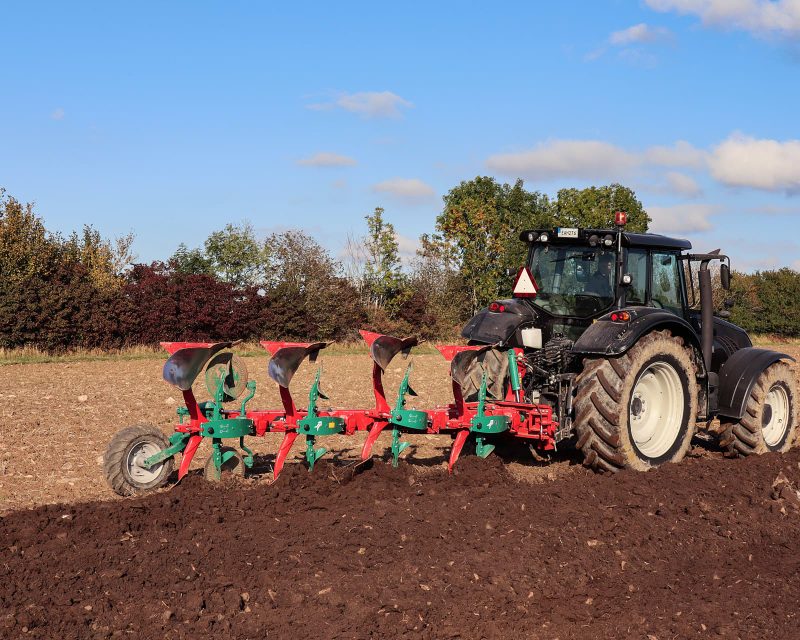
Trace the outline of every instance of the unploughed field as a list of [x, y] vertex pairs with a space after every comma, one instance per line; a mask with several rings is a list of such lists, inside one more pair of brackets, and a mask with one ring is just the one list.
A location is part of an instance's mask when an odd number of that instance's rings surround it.
[[[258, 454], [256, 477], [215, 487], [194, 474], [178, 485], [144, 498], [119, 499], [106, 488], [101, 469], [102, 453], [114, 430], [131, 423], [153, 423], [169, 431], [180, 396], [160, 379], [161, 359], [0, 366], [0, 592], [0, 638], [354, 638], [403, 637], [444, 638], [680, 638], [687, 637], [800, 638], [800, 509], [800, 451], [741, 460], [726, 460], [713, 444], [698, 442], [685, 462], [649, 472], [598, 476], [584, 469], [573, 452], [563, 451], [549, 464], [534, 464], [523, 447], [506, 447], [491, 459], [461, 458], [452, 477], [445, 472], [449, 437], [407, 437], [413, 444], [398, 470], [380, 461], [351, 480], [343, 479], [338, 466], [357, 457], [364, 436], [330, 438], [324, 443], [337, 454], [310, 474], [299, 464], [289, 465], [277, 483], [270, 485], [268, 472], [280, 435], [248, 439]], [[324, 356], [323, 387], [334, 406], [370, 406], [370, 360], [366, 355]], [[447, 364], [438, 356], [414, 356], [415, 405], [422, 407], [449, 401]], [[246, 360], [260, 387], [252, 407], [278, 407], [278, 397], [266, 375], [267, 356]], [[292, 385], [306, 390], [314, 368], [304, 364]], [[388, 371], [390, 397], [404, 367], [400, 360]], [[385, 434], [374, 451], [381, 455], [389, 441]]]

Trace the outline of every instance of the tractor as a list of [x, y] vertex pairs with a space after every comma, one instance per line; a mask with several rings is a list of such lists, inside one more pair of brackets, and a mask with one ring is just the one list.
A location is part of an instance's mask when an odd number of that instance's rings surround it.
[[[517, 273], [514, 298], [494, 301], [470, 320], [461, 334], [472, 344], [494, 345], [478, 358], [489, 373], [491, 396], [501, 398], [508, 383], [507, 360], [499, 355], [503, 349], [522, 349], [522, 393], [529, 404], [550, 404], [557, 425], [555, 443], [568, 439], [582, 452], [584, 463], [594, 470], [612, 472], [626, 468], [642, 470], [684, 458], [700, 423], [706, 436], [715, 437], [730, 457], [785, 451], [795, 443], [798, 419], [797, 386], [788, 354], [754, 347], [746, 331], [728, 321], [732, 302], [726, 299], [721, 310], [714, 310], [713, 281], [724, 291], [730, 290], [730, 260], [718, 250], [707, 254], [691, 253], [691, 242], [656, 234], [625, 232], [626, 215], [618, 212], [613, 229], [562, 228], [524, 231], [519, 238], [528, 245], [527, 265]], [[473, 397], [481, 382], [481, 369], [475, 368], [466, 381], [465, 395]]]

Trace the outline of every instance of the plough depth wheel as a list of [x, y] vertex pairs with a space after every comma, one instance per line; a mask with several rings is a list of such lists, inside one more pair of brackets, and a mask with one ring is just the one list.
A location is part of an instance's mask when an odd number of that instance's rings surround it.
[[116, 493], [127, 496], [134, 495], [163, 486], [167, 481], [173, 469], [173, 458], [169, 458], [148, 468], [143, 465], [145, 460], [170, 446], [169, 440], [157, 427], [148, 425], [138, 425], [125, 428], [116, 433], [104, 454], [104, 470], [107, 481]]

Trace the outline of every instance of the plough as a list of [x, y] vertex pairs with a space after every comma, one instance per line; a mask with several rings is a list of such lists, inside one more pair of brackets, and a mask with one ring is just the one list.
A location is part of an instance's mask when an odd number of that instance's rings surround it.
[[[447, 466], [451, 472], [469, 438], [473, 436], [475, 454], [484, 459], [495, 449], [491, 439], [503, 434], [525, 439], [535, 451], [554, 450], [557, 424], [553, 421], [552, 408], [546, 404], [530, 404], [520, 400], [521, 378], [525, 370], [524, 356], [519, 349], [506, 349], [510, 381], [505, 398], [495, 399], [487, 392], [487, 373], [483, 372], [476, 400], [466, 401], [462, 386], [474, 367], [481, 367], [479, 357], [493, 346], [436, 345], [438, 350], [450, 364], [453, 395], [452, 404], [425, 410], [407, 407], [408, 398], [416, 395], [410, 383], [414, 363], [408, 363], [392, 406], [384, 390], [384, 376], [388, 366], [399, 353], [406, 359], [418, 342], [414, 337], [401, 338], [360, 330], [373, 360], [372, 383], [374, 407], [358, 409], [332, 409], [320, 407], [320, 400], [329, 400], [320, 387], [323, 369], [319, 366], [310, 388], [306, 408], [299, 408], [289, 387], [294, 376], [305, 359], [313, 363], [330, 343], [260, 342], [270, 355], [268, 375], [278, 386], [282, 407], [273, 411], [248, 408], [257, 384], [249, 380], [245, 363], [230, 351], [235, 343], [167, 342], [161, 344], [170, 354], [163, 368], [163, 379], [183, 392], [184, 405], [177, 410], [179, 420], [168, 439], [155, 428], [130, 427], [118, 433], [106, 454], [106, 475], [114, 491], [127, 495], [164, 485], [172, 470], [175, 456], [181, 454], [178, 479], [184, 478], [203, 440], [209, 440], [212, 448], [204, 469], [206, 479], [219, 480], [224, 473], [244, 474], [254, 463], [253, 452], [245, 445], [245, 437], [261, 437], [268, 433], [284, 434], [274, 460], [272, 475], [277, 479], [297, 438], [304, 438], [306, 464], [310, 471], [328, 450], [319, 441], [331, 435], [351, 436], [362, 432], [366, 435], [359, 460], [368, 461], [382, 432], [391, 430], [390, 453], [394, 467], [409, 444], [401, 439], [404, 433], [449, 435], [453, 440]], [[211, 401], [197, 402], [192, 386], [203, 371]], [[238, 438], [238, 448], [225, 444]]]

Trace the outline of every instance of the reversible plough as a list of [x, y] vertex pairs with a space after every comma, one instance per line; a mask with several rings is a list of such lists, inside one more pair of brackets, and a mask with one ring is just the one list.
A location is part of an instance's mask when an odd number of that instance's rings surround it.
[[[366, 433], [360, 459], [367, 462], [382, 431], [391, 430], [390, 452], [393, 466], [410, 443], [402, 441], [402, 433], [450, 435], [453, 441], [447, 466], [451, 471], [471, 434], [474, 438], [474, 452], [483, 459], [495, 449], [490, 440], [501, 433], [525, 439], [533, 450], [554, 450], [556, 426], [550, 405], [526, 403], [520, 399], [520, 377], [526, 370], [521, 350], [507, 349], [510, 384], [504, 399], [491, 399], [487, 392], [487, 374], [483, 372], [476, 400], [467, 401], [462, 390], [467, 374], [475, 367], [481, 367], [478, 357], [492, 346], [437, 345], [437, 349], [451, 364], [453, 403], [426, 410], [407, 407], [408, 396], [417, 396], [410, 384], [413, 364], [409, 363], [401, 380], [395, 402], [391, 406], [384, 389], [384, 375], [389, 364], [399, 353], [406, 357], [419, 342], [414, 337], [402, 339], [361, 330], [373, 360], [372, 381], [375, 405], [364, 409], [332, 409], [320, 407], [320, 400], [328, 400], [320, 388], [322, 366], [317, 371], [310, 388], [307, 408], [298, 408], [289, 386], [304, 359], [313, 363], [330, 342], [304, 343], [265, 341], [260, 344], [271, 354], [267, 374], [278, 385], [282, 406], [280, 410], [258, 410], [247, 407], [256, 391], [255, 381], [248, 381], [246, 364], [229, 350], [235, 343], [166, 342], [161, 345], [171, 354], [163, 367], [163, 378], [182, 392], [185, 405], [177, 410], [179, 421], [167, 442], [162, 438], [163, 446], [126, 447], [125, 482], [120, 492], [133, 494], [140, 484], [149, 489], [162, 477], [165, 464], [171, 472], [173, 457], [181, 453], [178, 480], [186, 475], [203, 439], [211, 440], [211, 454], [205, 466], [205, 476], [215, 481], [226, 471], [241, 474], [253, 466], [253, 452], [245, 445], [245, 437], [282, 433], [283, 438], [274, 461], [273, 474], [277, 479], [296, 440], [301, 437], [305, 440], [305, 460], [310, 471], [328, 449], [318, 443], [327, 436]], [[202, 371], [212, 400], [198, 403], [192, 387]], [[224, 444], [238, 438], [238, 449]]]

